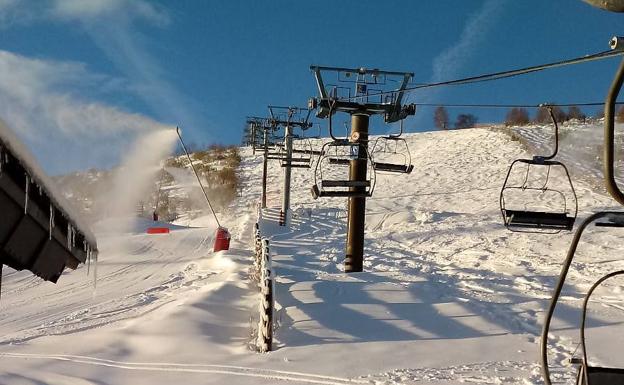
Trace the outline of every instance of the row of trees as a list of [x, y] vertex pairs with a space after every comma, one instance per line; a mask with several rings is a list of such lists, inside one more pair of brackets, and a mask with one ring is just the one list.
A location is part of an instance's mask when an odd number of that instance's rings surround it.
[[[547, 107], [538, 108], [535, 117], [531, 119], [529, 112], [526, 108], [518, 107], [514, 107], [509, 110], [505, 119], [505, 125], [509, 126], [522, 125], [526, 125], [530, 123], [546, 124], [552, 122]], [[474, 114], [458, 114], [454, 123], [450, 125], [449, 115], [445, 107], [440, 106], [435, 109], [434, 116], [434, 124], [437, 129], [447, 130], [452, 128], [461, 129], [475, 127], [479, 119]], [[573, 119], [585, 122], [587, 117], [578, 106], [570, 106], [566, 112], [561, 108], [557, 106], [553, 106], [553, 113], [557, 122], [565, 122]], [[250, 126], [246, 125], [243, 131], [242, 145], [250, 145], [252, 140]], [[621, 105], [616, 111], [616, 122], [620, 123], [624, 123], [624, 105]], [[600, 119], [604, 115], [601, 109], [593, 118]]]
[[[506, 117], [505, 123], [507, 126], [518, 125], [525, 125], [533, 122], [542, 124], [552, 122], [547, 108], [538, 108], [536, 115], [532, 121], [526, 108], [512, 108], [508, 113]], [[571, 120], [586, 121], [587, 117], [580, 109], [578, 106], [570, 106], [567, 112], [557, 106], [553, 106], [553, 114], [557, 122], [563, 122]], [[617, 123], [624, 123], [624, 104], [617, 109], [615, 118]], [[594, 117], [596, 119], [600, 119], [604, 117], [604, 112], [601, 108]]]
[[[545, 124], [551, 122], [551, 118], [547, 108], [543, 107], [538, 108], [535, 117], [531, 120], [528, 110], [525, 108], [519, 107], [515, 107], [510, 109], [506, 116], [505, 123], [507, 126], [524, 125], [531, 123]], [[552, 109], [555, 120], [560, 123], [571, 120], [586, 121], [587, 117], [578, 106], [570, 106], [567, 112], [557, 106], [553, 106]]]
[[[440, 106], [435, 109], [434, 115], [434, 124], [436, 128], [444, 130], [450, 129], [451, 127], [449, 124], [449, 116], [447, 111], [445, 107]], [[478, 119], [475, 115], [471, 114], [458, 114], [454, 123], [453, 128], [458, 129], [462, 129], [474, 127], [477, 123]]]
[[[536, 113], [532, 120], [527, 108], [515, 107], [509, 110], [505, 119], [506, 126], [521, 125], [526, 125], [530, 123], [546, 124], [551, 122], [551, 118], [547, 108], [545, 107], [538, 108]], [[566, 111], [560, 107], [556, 106], [552, 107], [554, 116], [557, 122], [561, 123], [566, 121], [575, 120], [585, 122], [587, 117], [578, 106], [572, 105]], [[434, 124], [436, 128], [445, 130], [451, 128], [449, 121], [449, 115], [445, 107], [440, 106], [435, 109], [434, 116]], [[458, 129], [474, 127], [478, 121], [477, 117], [471, 114], [459, 114], [452, 128]], [[620, 123], [624, 123], [624, 105], [621, 105], [616, 111], [616, 122]], [[601, 109], [593, 118], [600, 119], [605, 115]]]

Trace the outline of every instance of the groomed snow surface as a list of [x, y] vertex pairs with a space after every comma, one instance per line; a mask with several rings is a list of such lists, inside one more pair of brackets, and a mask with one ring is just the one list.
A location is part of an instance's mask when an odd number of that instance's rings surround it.
[[[570, 233], [551, 235], [510, 233], [503, 228], [498, 205], [499, 191], [511, 160], [529, 156], [520, 144], [498, 129], [473, 129], [407, 135], [415, 171], [410, 175], [379, 175], [374, 197], [367, 200], [365, 273], [342, 274], [346, 223], [346, 199], [311, 197], [312, 176], [309, 170], [293, 169], [293, 216], [290, 228], [277, 227], [282, 176], [278, 161], [269, 166], [269, 208], [264, 211], [260, 230], [270, 241], [277, 276], [275, 352], [256, 354], [249, 347], [257, 320], [259, 293], [250, 277], [252, 258], [251, 236], [261, 189], [261, 157], [244, 148], [240, 173], [243, 185], [238, 201], [224, 217], [233, 237], [230, 251], [213, 253], [211, 249], [215, 227], [208, 217], [174, 226], [169, 235], [145, 235], [148, 222], [136, 223], [132, 233], [118, 234], [119, 220], [100, 222], [95, 229], [101, 251], [94, 285], [94, 265], [63, 274], [57, 285], [44, 283], [24, 273], [4, 272], [0, 308], [0, 384], [96, 385], [121, 384], [403, 384], [420, 383], [539, 384], [538, 344], [543, 315], [572, 237]], [[590, 229], [583, 241], [556, 313], [549, 351], [557, 380], [571, 382], [576, 372], [567, 362], [578, 344], [579, 307], [586, 289], [603, 274], [624, 267], [620, 250], [620, 229]], [[589, 315], [588, 348], [592, 362], [612, 366], [624, 365], [619, 349], [623, 346], [622, 319], [624, 281], [614, 279], [596, 292]], [[570, 166], [579, 200], [580, 220], [596, 210], [617, 208], [580, 164]], [[574, 161], [574, 146], [564, 146], [564, 159]], [[563, 182], [560, 175], [551, 175], [552, 182]]]

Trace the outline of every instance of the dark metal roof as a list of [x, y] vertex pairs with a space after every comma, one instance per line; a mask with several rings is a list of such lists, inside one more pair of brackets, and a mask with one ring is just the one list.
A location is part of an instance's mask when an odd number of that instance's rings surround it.
[[56, 282], [66, 267], [74, 269], [81, 263], [85, 262], [92, 253], [97, 253], [97, 244], [94, 236], [66, 201], [56, 190], [50, 179], [41, 169], [32, 156], [10, 130], [0, 121], [0, 262], [17, 270], [28, 270], [47, 281]]

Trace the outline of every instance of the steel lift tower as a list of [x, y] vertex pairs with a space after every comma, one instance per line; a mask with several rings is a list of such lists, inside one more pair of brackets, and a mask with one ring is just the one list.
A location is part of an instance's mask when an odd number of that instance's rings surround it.
[[[284, 130], [283, 155], [281, 159], [281, 164], [284, 170], [282, 198], [282, 206], [280, 212], [279, 226], [286, 226], [288, 222], [290, 206], [290, 196], [291, 174], [292, 168], [297, 166], [293, 161], [293, 131], [296, 126], [305, 131], [313, 125], [309, 122], [311, 110], [297, 107], [291, 107], [273, 106], [268, 106], [271, 117], [271, 123], [274, 127], [283, 126]], [[305, 117], [302, 116], [305, 112]]]
[[268, 166], [269, 152], [273, 147], [274, 144], [269, 142], [269, 132], [274, 129], [274, 125], [271, 123], [271, 119], [261, 117], [251, 116], [247, 118], [247, 123], [251, 126], [253, 139], [252, 146], [255, 155], [257, 145], [256, 141], [258, 137], [258, 132], [262, 132], [263, 143], [262, 141], [263, 161], [262, 185], [261, 208], [267, 208], [267, 202], [266, 195], [267, 189], [267, 171]]
[[[398, 122], [415, 113], [415, 105], [402, 105], [405, 89], [413, 77], [413, 73], [405, 72], [382, 71], [377, 69], [326, 67], [312, 65], [310, 69], [314, 73], [320, 97], [309, 99], [309, 109], [316, 109], [316, 116], [320, 118], [328, 118], [330, 133], [337, 145], [351, 145], [351, 158], [349, 162], [349, 181], [321, 181], [320, 189], [316, 184], [312, 191], [315, 198], [326, 196], [331, 197], [348, 197], [347, 243], [346, 247], [345, 272], [362, 272], [363, 262], [366, 198], [372, 194], [372, 189], [367, 178], [368, 165], [370, 161], [368, 147], [369, 120], [372, 115], [382, 115], [386, 123]], [[344, 112], [351, 115], [351, 132], [349, 138], [339, 139], [335, 138], [332, 131], [332, 116], [337, 112]], [[334, 74], [337, 83], [326, 85], [323, 74]], [[325, 186], [329, 188], [340, 187], [349, 189], [345, 191], [323, 190]]]

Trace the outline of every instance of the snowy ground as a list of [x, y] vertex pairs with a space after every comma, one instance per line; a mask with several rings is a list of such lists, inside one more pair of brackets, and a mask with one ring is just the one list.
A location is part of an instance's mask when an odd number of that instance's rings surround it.
[[[101, 250], [96, 291], [85, 267], [64, 274], [57, 285], [42, 283], [21, 273], [4, 273], [0, 320], [0, 384], [117, 384], [224, 383], [249, 384], [282, 382], [330, 384], [363, 383], [374, 384], [541, 383], [538, 361], [538, 338], [542, 317], [571, 238], [571, 234], [545, 235], [508, 233], [502, 226], [498, 206], [499, 191], [510, 161], [528, 155], [504, 133], [486, 129], [408, 135], [415, 171], [410, 175], [378, 175], [376, 195], [368, 200], [365, 273], [343, 275], [346, 199], [323, 198], [313, 202], [310, 192], [311, 178], [308, 170], [293, 170], [293, 220], [289, 230], [275, 225], [280, 202], [281, 170], [277, 162], [270, 163], [269, 209], [265, 210], [262, 230], [271, 240], [277, 274], [276, 351], [266, 354], [254, 354], [248, 347], [259, 294], [248, 278], [251, 263], [250, 238], [260, 191], [261, 159], [244, 149], [241, 173], [244, 186], [226, 222], [234, 236], [230, 252], [211, 252], [214, 224], [204, 219], [191, 223], [193, 228], [175, 227], [170, 235], [147, 236], [140, 225], [133, 234], [114, 235], [115, 222], [101, 223], [96, 230]], [[572, 269], [554, 325], [551, 353], [558, 378], [571, 380], [575, 370], [564, 363], [576, 347], [578, 310], [583, 291], [602, 274], [624, 266], [618, 253], [617, 230], [591, 230]], [[622, 344], [622, 281], [614, 280], [597, 292], [590, 316], [590, 353], [596, 363], [623, 365], [622, 358], [610, 355]], [[571, 167], [579, 200], [580, 218], [614, 204], [603, 192], [594, 190], [582, 167]]]

